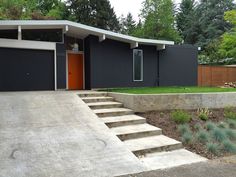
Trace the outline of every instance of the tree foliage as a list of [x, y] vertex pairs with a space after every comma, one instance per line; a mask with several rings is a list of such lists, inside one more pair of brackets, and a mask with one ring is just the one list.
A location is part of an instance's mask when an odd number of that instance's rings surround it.
[[141, 16], [144, 22], [142, 29], [142, 36], [140, 37], [159, 39], [172, 40], [176, 41], [180, 41], [180, 38], [176, 29], [175, 26], [174, 5], [172, 0], [145, 0], [143, 4], [143, 7], [141, 12]]
[[236, 10], [232, 10], [225, 13], [225, 20], [229, 22], [233, 25], [233, 27], [230, 31], [226, 33], [222, 36], [222, 40], [220, 45], [219, 48], [219, 56], [222, 58], [231, 58], [236, 59]]
[[134, 33], [136, 29], [136, 22], [133, 18], [132, 14], [130, 13], [128, 13], [126, 17], [121, 16], [120, 22], [121, 24], [121, 33], [128, 35], [134, 35]]
[[196, 10], [196, 5], [195, 0], [182, 0], [182, 1], [178, 9], [179, 13], [178, 12], [176, 20], [177, 24], [177, 27], [179, 31], [184, 42], [185, 43], [189, 44], [193, 44], [196, 43], [196, 40], [198, 28], [197, 22], [196, 13], [195, 8]]
[[119, 22], [113, 8], [111, 6], [109, 1], [107, 0], [68, 0], [67, 2], [69, 5], [69, 10], [71, 14], [71, 19], [80, 23], [100, 28], [113, 31], [119, 31], [120, 27]]
[[234, 9], [234, 5], [233, 0], [201, 0], [196, 10], [196, 14], [199, 19], [199, 25], [200, 29], [197, 35], [197, 40], [196, 45], [201, 46], [203, 49], [210, 43], [215, 39], [219, 38], [222, 34], [231, 28], [230, 24], [224, 20], [224, 12], [230, 10]]
[[16, 20], [25, 19], [37, 19], [35, 20], [44, 19], [63, 19], [67, 18], [68, 14], [68, 12], [65, 3], [59, 0], [29, 0], [31, 1], [25, 0], [0, 0], [0, 19]]

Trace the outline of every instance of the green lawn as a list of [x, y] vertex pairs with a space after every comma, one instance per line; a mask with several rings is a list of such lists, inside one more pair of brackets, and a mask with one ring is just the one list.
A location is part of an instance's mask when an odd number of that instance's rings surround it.
[[201, 93], [218, 92], [236, 92], [236, 88], [227, 88], [209, 87], [149, 87], [145, 88], [119, 88], [109, 89], [105, 91], [114, 92], [126, 93], [137, 94], [156, 94], [173, 93]]

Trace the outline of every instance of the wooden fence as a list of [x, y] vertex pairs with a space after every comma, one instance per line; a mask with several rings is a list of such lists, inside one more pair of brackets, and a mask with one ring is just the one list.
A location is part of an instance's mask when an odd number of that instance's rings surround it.
[[198, 68], [198, 86], [225, 86], [223, 85], [227, 82], [236, 82], [236, 66], [213, 66], [199, 65]]

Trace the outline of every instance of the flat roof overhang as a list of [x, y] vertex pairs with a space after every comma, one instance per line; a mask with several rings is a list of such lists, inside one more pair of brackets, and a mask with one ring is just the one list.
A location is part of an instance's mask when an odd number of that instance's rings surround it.
[[159, 50], [165, 49], [165, 45], [174, 45], [174, 41], [147, 39], [139, 38], [118, 33], [89, 26], [65, 20], [1, 20], [0, 23], [0, 30], [14, 29], [18, 29], [18, 31], [24, 29], [61, 29], [69, 36], [85, 39], [88, 35], [93, 35], [98, 36], [101, 42], [107, 38], [110, 39], [123, 42], [128, 43], [130, 44], [131, 48], [136, 48], [139, 44], [156, 46], [158, 51]]

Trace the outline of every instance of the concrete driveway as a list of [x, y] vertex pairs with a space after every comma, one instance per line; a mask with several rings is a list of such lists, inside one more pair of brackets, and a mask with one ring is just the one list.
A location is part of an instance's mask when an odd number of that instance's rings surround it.
[[141, 172], [145, 169], [139, 161], [129, 150], [125, 148], [123, 144], [90, 110], [84, 102], [77, 96], [76, 92], [62, 92], [26, 92], [0, 93], [0, 177], [54, 177], [105, 176], [114, 176]]

